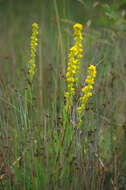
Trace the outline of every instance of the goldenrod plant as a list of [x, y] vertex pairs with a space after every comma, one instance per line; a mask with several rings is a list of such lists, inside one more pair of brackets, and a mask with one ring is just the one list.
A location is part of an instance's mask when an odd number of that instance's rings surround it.
[[37, 49], [38, 41], [38, 33], [39, 27], [37, 23], [33, 23], [32, 26], [32, 33], [31, 38], [30, 51], [31, 49], [30, 53], [30, 57], [31, 57], [28, 63], [28, 77], [30, 81], [32, 81], [35, 74], [36, 66], [35, 61]]
[[81, 89], [82, 95], [79, 99], [79, 105], [77, 109], [79, 122], [81, 121], [81, 117], [86, 107], [87, 103], [89, 99], [93, 94], [93, 92], [92, 92], [95, 81], [96, 73], [96, 66], [94, 65], [90, 65], [88, 68], [88, 75], [85, 81], [86, 85]]
[[[66, 98], [66, 110], [69, 111], [70, 111], [73, 101], [73, 97], [75, 93], [75, 87], [79, 88], [78, 87], [78, 83], [77, 83], [79, 79], [78, 75], [80, 70], [80, 63], [81, 59], [83, 56], [83, 44], [82, 46], [83, 34], [82, 36], [83, 25], [78, 23], [73, 25], [74, 33], [74, 38], [75, 44], [70, 48], [70, 52], [68, 56], [69, 58], [69, 60], [67, 66], [66, 78], [67, 84], [67, 90], [65, 94]], [[90, 97], [94, 94], [92, 92], [95, 78], [96, 76], [96, 66], [92, 65], [91, 64], [88, 68], [88, 75], [85, 81], [86, 85], [81, 89], [81, 93], [82, 95], [79, 99], [79, 104], [76, 111], [77, 111], [78, 118], [79, 124], [81, 120], [81, 116], [82, 116], [87, 104], [89, 97]]]
[[67, 90], [65, 94], [66, 100], [66, 110], [69, 111], [72, 104], [73, 98], [75, 91], [75, 89], [74, 89], [78, 81], [78, 76], [80, 69], [80, 63], [81, 59], [83, 56], [83, 47], [82, 45], [83, 37], [82, 33], [83, 29], [83, 25], [78, 23], [73, 25], [74, 33], [74, 39], [75, 43], [70, 49], [69, 55], [68, 56], [69, 60], [67, 64], [66, 80], [67, 82]]
[[27, 65], [28, 67], [27, 78], [28, 82], [28, 86], [25, 90], [25, 109], [27, 115], [28, 113], [28, 104], [32, 102], [32, 84], [36, 69], [36, 62], [35, 64], [36, 59], [37, 49], [38, 43], [38, 39], [39, 27], [37, 23], [33, 23], [32, 26], [31, 42], [30, 43], [30, 60], [29, 60]]

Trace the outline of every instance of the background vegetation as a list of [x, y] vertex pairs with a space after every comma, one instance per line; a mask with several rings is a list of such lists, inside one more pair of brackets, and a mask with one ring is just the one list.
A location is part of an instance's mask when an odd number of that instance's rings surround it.
[[[78, 189], [93, 190], [126, 190], [126, 97], [126, 55], [125, 51], [126, 47], [126, 0], [102, 0], [97, 1], [91, 0], [40, 0], [32, 1], [1, 0], [0, 3], [0, 62], [0, 190], [31, 190], [68, 189], [74, 190]], [[95, 86], [94, 95], [88, 103], [83, 120], [84, 122], [82, 128], [75, 133], [73, 127], [64, 119], [62, 114], [64, 102], [65, 80], [67, 57], [70, 46], [73, 44], [72, 27], [77, 21], [85, 26], [84, 33], [85, 38], [84, 43], [84, 57], [81, 66], [84, 75], [80, 76], [85, 78], [88, 64], [95, 64], [97, 67], [97, 77]], [[36, 63], [37, 65], [37, 71], [32, 86], [32, 99], [26, 112], [24, 104], [24, 92], [28, 85], [27, 76], [27, 65], [29, 58], [30, 46], [31, 26], [33, 22], [39, 23], [39, 44]], [[64, 132], [64, 126], [68, 129]], [[65, 133], [65, 139], [63, 139]]]

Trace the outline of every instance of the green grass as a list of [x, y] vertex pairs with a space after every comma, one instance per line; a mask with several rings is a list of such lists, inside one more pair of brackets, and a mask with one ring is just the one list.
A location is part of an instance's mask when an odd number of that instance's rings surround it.
[[[126, 189], [126, 176], [125, 172], [126, 168], [126, 126], [125, 122], [126, 104], [125, 94], [126, 90], [125, 79], [126, 81], [125, 62], [126, 36], [126, 21], [122, 9], [126, 2], [122, 0], [122, 4], [114, 2], [106, 6], [104, 3], [94, 4], [94, 1], [65, 0], [59, 1], [44, 1], [30, 2], [21, 1], [19, 4], [14, 1], [0, 1], [2, 9], [0, 13], [1, 18], [0, 41], [1, 50], [0, 55], [0, 190], [61, 190], [74, 190], [78, 189], [91, 190], [102, 190], [115, 189], [122, 190]], [[69, 49], [73, 43], [72, 30], [72, 25], [77, 22], [85, 25], [92, 24], [87, 27], [84, 44], [85, 54], [81, 64], [82, 73], [81, 78], [85, 78], [87, 74], [87, 68], [89, 64], [95, 64], [97, 67], [97, 77], [95, 85], [94, 95], [90, 100], [87, 106], [83, 119], [83, 125], [78, 129], [70, 123], [69, 117], [63, 112], [64, 104], [65, 81], [64, 77], [66, 70], [67, 57]], [[24, 93], [27, 86], [27, 72], [26, 65], [29, 59], [30, 46], [31, 26], [32, 22], [38, 22], [40, 28], [39, 39], [39, 44], [36, 62], [37, 70], [33, 83], [32, 102], [28, 104], [28, 110], [25, 109], [25, 98]]]

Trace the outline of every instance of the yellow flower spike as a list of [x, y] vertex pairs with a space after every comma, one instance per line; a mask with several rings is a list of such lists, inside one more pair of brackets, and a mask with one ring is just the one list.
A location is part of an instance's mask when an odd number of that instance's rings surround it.
[[32, 81], [35, 74], [36, 64], [35, 65], [35, 60], [37, 49], [38, 42], [37, 44], [38, 38], [38, 33], [39, 27], [37, 23], [33, 23], [32, 26], [32, 33], [31, 38], [30, 49], [31, 47], [30, 53], [30, 57], [31, 57], [28, 63], [28, 76], [30, 80], [31, 81]]
[[70, 50], [68, 57], [69, 59], [67, 65], [66, 79], [67, 83], [67, 90], [65, 94], [66, 98], [66, 108], [67, 112], [69, 107], [70, 108], [72, 104], [74, 93], [75, 93], [74, 86], [76, 86], [76, 84], [79, 78], [78, 77], [79, 72], [80, 68], [80, 61], [83, 56], [83, 50], [82, 46], [83, 34], [82, 36], [83, 25], [82, 25], [78, 23], [73, 26], [74, 31], [74, 35], [73, 33], [75, 44], [70, 48], [69, 52]]
[[82, 96], [81, 98], [80, 96], [79, 103], [79, 107], [77, 108], [78, 116], [79, 121], [81, 121], [81, 116], [86, 107], [86, 105], [88, 101], [89, 97], [90, 97], [94, 94], [91, 92], [93, 90], [93, 86], [96, 75], [96, 66], [92, 65], [91, 64], [88, 68], [88, 75], [85, 81], [86, 82], [86, 86], [81, 89], [83, 90], [81, 90], [83, 95]]
[[87, 85], [89, 86], [85, 86], [83, 89], [82, 87], [82, 92], [84, 92], [84, 93], [88, 92], [93, 89], [92, 85]]
[[83, 26], [81, 24], [77, 23], [72, 27], [75, 29], [77, 29], [82, 30], [83, 28]]

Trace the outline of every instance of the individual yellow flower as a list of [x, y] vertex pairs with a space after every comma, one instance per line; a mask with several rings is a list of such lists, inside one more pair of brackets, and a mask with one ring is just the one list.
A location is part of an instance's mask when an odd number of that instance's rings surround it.
[[74, 90], [74, 87], [76, 84], [79, 78], [78, 77], [79, 72], [80, 68], [80, 61], [83, 56], [83, 52], [82, 43], [83, 37], [82, 35], [83, 25], [77, 23], [73, 26], [74, 32], [74, 38], [75, 44], [71, 47], [69, 51], [70, 51], [68, 57], [69, 59], [67, 65], [66, 79], [67, 83], [67, 90], [65, 94], [66, 98], [66, 109], [68, 110], [69, 106], [70, 108], [72, 104], [72, 100], [75, 92]]
[[38, 39], [37, 35], [38, 37], [38, 31], [39, 27], [37, 23], [33, 23], [32, 26], [32, 32], [31, 39], [30, 50], [31, 48], [30, 53], [30, 55], [31, 57], [28, 63], [28, 75], [31, 82], [34, 76], [36, 67], [35, 60], [37, 48], [38, 42], [37, 44]]
[[79, 116], [79, 120], [81, 119], [81, 115], [83, 111], [84, 111], [89, 98], [90, 97], [94, 94], [92, 93], [94, 82], [96, 75], [96, 66], [92, 65], [91, 64], [88, 68], [88, 75], [85, 81], [86, 82], [86, 86], [83, 87], [82, 90], [81, 89], [83, 95], [80, 97], [79, 102], [79, 108], [78, 106], [77, 111]]

